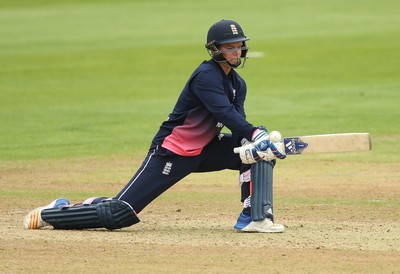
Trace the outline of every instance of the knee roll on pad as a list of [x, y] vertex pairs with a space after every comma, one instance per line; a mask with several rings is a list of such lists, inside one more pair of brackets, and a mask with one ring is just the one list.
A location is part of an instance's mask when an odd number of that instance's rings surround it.
[[98, 228], [117, 229], [130, 226], [140, 221], [135, 212], [128, 203], [120, 200], [108, 200], [97, 204], [85, 204], [80, 206], [46, 209], [42, 211], [41, 216], [44, 221], [50, 224], [57, 229], [79, 229]]
[[99, 220], [102, 226], [108, 229], [116, 229], [125, 227], [130, 226], [138, 222], [139, 220], [134, 210], [130, 206], [129, 204], [123, 201], [117, 200], [111, 200], [100, 203], [96, 205], [96, 209]]

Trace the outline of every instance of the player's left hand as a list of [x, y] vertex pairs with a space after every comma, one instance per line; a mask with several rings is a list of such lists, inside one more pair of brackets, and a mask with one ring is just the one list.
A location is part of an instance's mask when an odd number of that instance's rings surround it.
[[270, 143], [269, 149], [270, 147], [271, 151], [275, 157], [282, 160], [286, 158], [285, 147], [284, 149], [284, 144], [283, 140], [282, 140], [278, 142]]
[[284, 141], [280, 132], [278, 131], [271, 131], [269, 137], [270, 135], [270, 143], [269, 147], [274, 156], [279, 159], [285, 159], [286, 157]]
[[270, 136], [267, 131], [264, 127], [260, 126], [260, 127], [256, 129], [253, 133], [252, 140], [255, 150], [254, 152], [258, 151], [265, 152], [268, 148], [270, 145]]

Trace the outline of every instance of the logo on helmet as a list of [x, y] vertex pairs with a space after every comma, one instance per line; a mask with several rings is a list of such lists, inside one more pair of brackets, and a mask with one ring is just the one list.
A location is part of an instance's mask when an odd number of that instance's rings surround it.
[[238, 31], [235, 25], [233, 24], [230, 25], [232, 32], [232, 34], [238, 34]]

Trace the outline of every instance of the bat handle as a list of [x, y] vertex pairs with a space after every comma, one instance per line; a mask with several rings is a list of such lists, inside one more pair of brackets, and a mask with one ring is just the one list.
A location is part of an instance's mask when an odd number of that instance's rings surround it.
[[235, 147], [237, 148], [234, 148], [233, 152], [234, 150], [234, 153], [239, 154], [240, 152], [240, 147]]

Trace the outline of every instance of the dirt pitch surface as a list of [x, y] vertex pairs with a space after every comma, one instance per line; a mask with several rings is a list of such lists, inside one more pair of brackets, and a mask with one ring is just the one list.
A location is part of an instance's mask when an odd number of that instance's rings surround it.
[[21, 221], [29, 210], [48, 203], [54, 198], [66, 196], [76, 203], [87, 197], [101, 195], [111, 196], [119, 191], [139, 165], [139, 159], [81, 159], [46, 161], [1, 163], [0, 170], [1, 189], [0, 212], [0, 273], [202, 273], [400, 273], [400, 164], [346, 162], [314, 157], [295, 158], [279, 163], [275, 170], [275, 208], [276, 222], [285, 224], [286, 232], [278, 234], [237, 233], [232, 228], [241, 209], [236, 172], [230, 171], [192, 175], [173, 187], [144, 210], [140, 215], [142, 222], [132, 227], [116, 231], [98, 230], [74, 231], [59, 231], [48, 228], [39, 230], [24, 230]]

